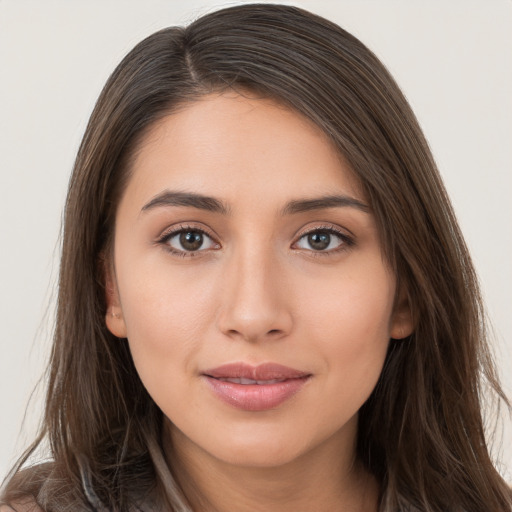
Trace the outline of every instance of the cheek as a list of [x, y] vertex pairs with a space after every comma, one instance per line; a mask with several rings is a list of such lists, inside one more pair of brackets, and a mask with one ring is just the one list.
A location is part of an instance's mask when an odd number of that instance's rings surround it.
[[318, 276], [303, 284], [302, 289], [309, 292], [302, 293], [300, 317], [307, 318], [306, 323], [317, 332], [325, 332], [325, 339], [350, 341], [361, 347], [367, 343], [371, 343], [380, 338], [389, 338], [395, 289], [395, 280], [390, 271], [378, 260], [368, 259], [363, 262], [355, 264], [339, 272], [331, 272], [329, 276]]
[[185, 271], [172, 270], [169, 265], [161, 264], [158, 258], [136, 267], [129, 264], [119, 266], [119, 280], [123, 285], [120, 292], [130, 348], [135, 364], [144, 383], [149, 386], [159, 384], [157, 380], [166, 380], [177, 377], [183, 369], [194, 370], [194, 358], [211, 325], [214, 312], [212, 308], [213, 302], [211, 298], [213, 287], [206, 276], [191, 275]]
[[367, 271], [349, 273], [331, 280], [316, 288], [316, 293], [302, 304], [303, 327], [306, 332], [306, 341], [314, 339], [318, 348], [323, 354], [326, 374], [333, 391], [336, 388], [350, 400], [350, 396], [369, 395], [380, 375], [387, 351], [389, 342], [394, 293], [394, 279], [382, 266], [372, 273], [372, 265], [364, 267]]

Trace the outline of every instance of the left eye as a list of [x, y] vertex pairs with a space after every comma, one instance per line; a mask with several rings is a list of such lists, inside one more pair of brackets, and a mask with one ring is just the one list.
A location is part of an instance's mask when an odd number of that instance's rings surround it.
[[198, 230], [188, 229], [186, 230], [181, 230], [172, 234], [166, 238], [165, 243], [178, 252], [194, 252], [214, 248], [217, 244], [205, 232]]
[[306, 234], [301, 237], [296, 244], [296, 247], [309, 250], [326, 252], [340, 248], [343, 244], [347, 244], [349, 240], [341, 235], [330, 230], [317, 230]]

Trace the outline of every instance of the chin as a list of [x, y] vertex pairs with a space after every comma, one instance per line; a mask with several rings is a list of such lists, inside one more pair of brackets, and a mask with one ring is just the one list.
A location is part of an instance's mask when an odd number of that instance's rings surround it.
[[246, 441], [231, 442], [222, 449], [215, 450], [216, 453], [211, 453], [217, 458], [228, 464], [241, 467], [252, 468], [270, 468], [283, 466], [299, 459], [307, 451], [307, 447], [289, 443], [284, 443], [279, 439], [267, 439], [259, 440], [259, 443]]

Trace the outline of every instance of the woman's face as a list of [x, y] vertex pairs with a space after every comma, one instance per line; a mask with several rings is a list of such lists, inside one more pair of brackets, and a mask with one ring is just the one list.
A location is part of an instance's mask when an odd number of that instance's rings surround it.
[[148, 392], [167, 417], [175, 443], [192, 446], [196, 453], [230, 463], [261, 467], [284, 464], [335, 442], [353, 451], [358, 411], [378, 381], [390, 338], [409, 335], [410, 321], [406, 306], [394, 307], [396, 281], [383, 255], [374, 218], [354, 176], [323, 133], [308, 120], [272, 101], [225, 93], [207, 96], [158, 122], [146, 136], [132, 164], [132, 174], [117, 212], [112, 270], [107, 275], [108, 304], [107, 325], [116, 336], [127, 338], [137, 371]]

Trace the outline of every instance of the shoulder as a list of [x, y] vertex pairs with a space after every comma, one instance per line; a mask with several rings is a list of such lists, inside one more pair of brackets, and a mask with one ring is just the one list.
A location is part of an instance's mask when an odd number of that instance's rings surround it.
[[8, 505], [0, 505], [0, 512], [44, 512], [35, 502], [32, 498], [23, 500], [13, 503], [12, 506]]
[[75, 512], [84, 512], [90, 509], [82, 492], [81, 482], [52, 460], [23, 468], [13, 474], [7, 482], [0, 496], [0, 512], [44, 512], [48, 510], [63, 510]]
[[9, 479], [0, 498], [0, 512], [44, 512], [37, 502], [37, 497], [52, 471], [52, 463], [44, 463], [25, 468], [18, 471]]

